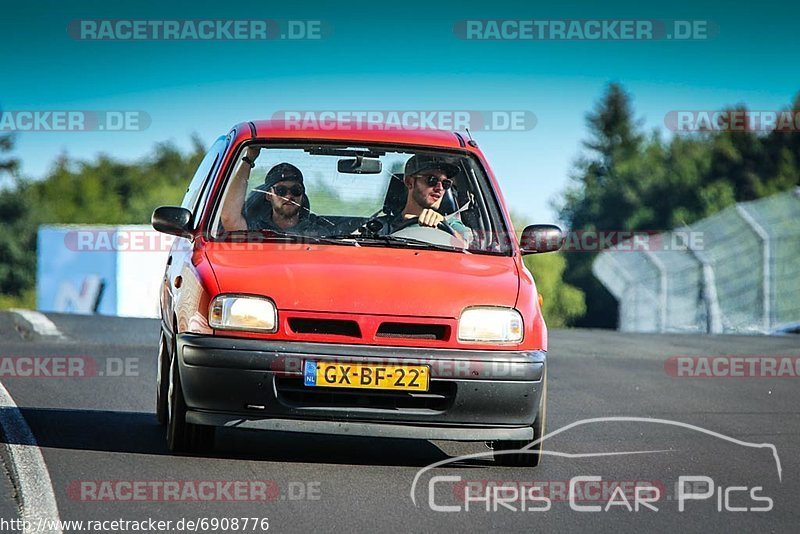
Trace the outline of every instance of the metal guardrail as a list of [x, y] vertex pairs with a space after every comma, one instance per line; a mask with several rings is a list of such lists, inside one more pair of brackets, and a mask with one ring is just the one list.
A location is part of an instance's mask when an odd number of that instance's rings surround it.
[[[735, 205], [690, 226], [662, 234], [650, 242], [659, 243], [658, 247], [639, 249], [622, 244], [599, 253], [592, 267], [594, 274], [619, 301], [619, 327], [621, 331], [644, 332], [768, 333], [800, 320], [800, 188], [794, 191]], [[675, 240], [674, 234], [699, 236], [699, 239]], [[683, 246], [673, 246], [679, 240]]]

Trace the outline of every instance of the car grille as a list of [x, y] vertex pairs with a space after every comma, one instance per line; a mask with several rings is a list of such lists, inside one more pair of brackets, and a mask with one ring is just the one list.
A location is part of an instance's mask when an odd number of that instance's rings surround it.
[[456, 395], [456, 383], [432, 381], [428, 392], [417, 392], [390, 390], [372, 390], [320, 387], [306, 387], [300, 377], [281, 377], [275, 376], [275, 383], [278, 400], [291, 408], [360, 409], [368, 409], [398, 411], [406, 411], [439, 413], [451, 408]]
[[390, 322], [385, 322], [380, 325], [375, 337], [435, 340], [446, 340], [449, 336], [449, 326], [438, 324], [421, 324]]
[[349, 320], [323, 319], [303, 318], [289, 318], [289, 327], [296, 333], [318, 334], [335, 335], [351, 337], [361, 337], [361, 332], [357, 322]]

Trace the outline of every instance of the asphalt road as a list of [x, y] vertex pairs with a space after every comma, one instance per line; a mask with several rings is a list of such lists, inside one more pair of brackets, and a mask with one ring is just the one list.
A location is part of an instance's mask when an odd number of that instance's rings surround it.
[[[800, 356], [799, 337], [754, 337], [683, 335], [634, 335], [599, 331], [553, 330], [550, 337], [548, 432], [591, 418], [630, 417], [650, 420], [598, 421], [577, 424], [545, 441], [545, 448], [552, 452], [537, 469], [503, 468], [487, 457], [456, 461], [422, 472], [411, 494], [416, 475], [428, 465], [461, 455], [487, 452], [485, 445], [223, 430], [218, 433], [214, 453], [192, 456], [171, 456], [166, 449], [163, 428], [158, 425], [153, 411], [157, 322], [148, 320], [48, 315], [66, 338], [42, 338], [14, 325], [10, 314], [0, 314], [0, 357], [79, 358], [94, 375], [61, 378], [0, 376], [33, 432], [49, 473], [61, 520], [173, 520], [217, 519], [241, 518], [238, 531], [264, 532], [249, 522], [245, 531], [242, 518], [268, 518], [270, 532], [351, 531], [591, 531], [790, 532], [800, 524], [800, 460], [800, 391], [797, 378], [678, 378], [670, 375], [664, 365], [671, 356]], [[708, 477], [715, 487], [706, 499], [680, 500], [675, 490], [679, 477]], [[9, 476], [0, 473], [0, 518], [11, 519], [20, 511]], [[574, 510], [565, 491], [570, 480], [583, 476], [602, 476], [601, 484], [578, 483], [574, 505], [601, 506], [599, 511]], [[632, 483], [660, 488], [660, 499], [634, 510]], [[215, 485], [207, 500], [191, 500], [192, 492], [211, 480]], [[158, 492], [179, 480], [180, 499], [164, 500]], [[122, 490], [137, 482], [150, 488], [136, 496]], [[701, 496], [709, 486], [693, 485], [686, 490]], [[770, 448], [747, 444], [774, 444], [780, 467]], [[625, 491], [612, 500], [611, 492], [619, 485]], [[454, 512], [433, 510], [446, 505]], [[638, 454], [597, 455], [618, 452]]]

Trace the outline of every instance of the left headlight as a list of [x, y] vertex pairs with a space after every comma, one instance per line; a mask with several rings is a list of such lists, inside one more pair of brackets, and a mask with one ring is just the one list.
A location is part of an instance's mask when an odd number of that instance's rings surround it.
[[215, 329], [241, 330], [273, 333], [277, 331], [277, 312], [274, 303], [269, 299], [261, 297], [229, 295], [220, 295], [213, 300], [209, 309], [209, 325]]
[[463, 310], [458, 325], [458, 340], [463, 342], [494, 343], [517, 343], [523, 340], [523, 322], [521, 314], [515, 309], [511, 308], [491, 307], [474, 307]]

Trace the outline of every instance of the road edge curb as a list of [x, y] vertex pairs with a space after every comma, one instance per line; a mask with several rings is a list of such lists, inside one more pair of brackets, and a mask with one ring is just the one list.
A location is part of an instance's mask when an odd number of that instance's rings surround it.
[[49, 532], [55, 534], [63, 534], [60, 528], [43, 528], [48, 524], [61, 524], [52, 484], [46, 464], [34, 435], [27, 422], [5, 386], [0, 381], [0, 434], [3, 438], [0, 448], [0, 453], [17, 494], [16, 499], [20, 508], [20, 517], [29, 528], [23, 528], [23, 534]]

